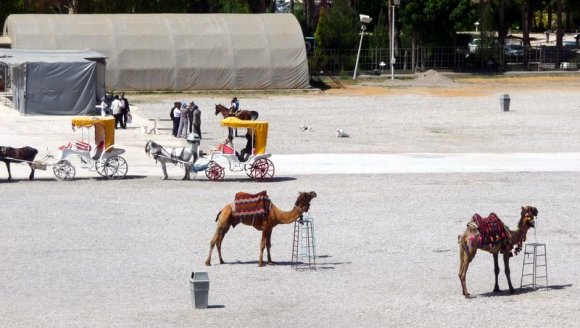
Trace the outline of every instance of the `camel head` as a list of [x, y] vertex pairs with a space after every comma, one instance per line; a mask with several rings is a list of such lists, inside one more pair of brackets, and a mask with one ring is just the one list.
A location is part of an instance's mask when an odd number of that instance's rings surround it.
[[303, 213], [305, 213], [309, 211], [310, 204], [311, 200], [317, 196], [317, 194], [313, 191], [309, 192], [299, 192], [299, 195], [297, 201], [296, 199], [295, 207]]
[[530, 228], [534, 228], [535, 226], [535, 218], [536, 218], [538, 214], [538, 210], [534, 207], [530, 206], [523, 206], [521, 212], [521, 217], [519, 225], [523, 227]]

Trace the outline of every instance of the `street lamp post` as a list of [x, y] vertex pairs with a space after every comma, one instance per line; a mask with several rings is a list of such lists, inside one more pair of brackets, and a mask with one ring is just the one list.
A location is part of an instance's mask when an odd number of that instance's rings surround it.
[[396, 60], [394, 54], [394, 49], [395, 41], [394, 43], [395, 27], [395, 5], [399, 5], [400, 4], [400, 0], [392, 0], [393, 2], [392, 9], [391, 7], [392, 13], [392, 21], [390, 43], [391, 53], [390, 60], [391, 76], [391, 80], [394, 80], [394, 65]]
[[372, 18], [367, 15], [362, 15], [362, 13], [359, 17], [361, 24], [361, 36], [358, 49], [356, 62], [355, 65], [353, 76], [353, 81], [354, 79], [355, 81], [357, 72], [360, 55], [364, 33], [366, 29], [366, 25], [372, 22]]

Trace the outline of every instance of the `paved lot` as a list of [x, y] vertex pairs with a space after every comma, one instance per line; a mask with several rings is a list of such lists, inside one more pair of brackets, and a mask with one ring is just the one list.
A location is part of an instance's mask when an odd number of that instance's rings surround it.
[[[577, 192], [580, 176], [576, 167], [580, 136], [577, 89], [564, 87], [555, 93], [553, 83], [543, 81], [544, 91], [532, 83], [524, 88], [516, 83], [465, 82], [446, 88], [355, 88], [325, 93], [261, 95], [247, 94], [241, 104], [259, 110], [261, 117], [271, 122], [269, 151], [279, 156], [280, 172], [271, 183], [255, 183], [242, 176], [226, 174], [226, 180], [217, 184], [199, 176], [193, 181], [180, 181], [180, 168], [170, 169], [171, 181], [160, 181], [160, 168], [143, 153], [144, 141], [152, 136], [142, 134], [139, 127], [151, 117], [167, 114], [172, 97], [194, 98], [203, 109], [205, 147], [209, 147], [226, 136], [212, 112], [212, 104], [228, 101], [228, 96], [203, 95], [135, 96], [136, 128], [119, 132], [116, 141], [124, 146], [130, 167], [128, 180], [106, 181], [89, 172], [70, 182], [55, 181], [50, 172], [38, 171], [38, 181], [26, 181], [27, 169], [18, 165], [13, 183], [0, 180], [0, 249], [2, 253], [0, 292], [0, 326], [45, 326], [270, 327], [274, 326], [369, 327], [402, 326], [408, 327], [481, 325], [493, 326], [507, 322], [516, 327], [573, 326], [578, 320], [578, 266], [580, 198]], [[475, 299], [464, 301], [457, 276], [458, 262], [456, 239], [473, 213], [495, 213], [511, 227], [515, 226], [521, 205], [533, 205], [539, 209], [537, 236], [530, 234], [527, 239], [545, 242], [549, 251], [549, 291], [520, 290], [516, 295], [490, 293], [493, 287], [492, 256], [479, 252], [468, 272], [468, 286]], [[224, 265], [203, 266], [215, 225], [215, 216], [237, 191], [256, 192], [267, 189], [272, 201], [282, 209], [291, 209], [298, 191], [317, 191], [310, 211], [315, 220], [318, 271], [296, 272], [290, 266], [293, 225], [280, 225], [274, 229], [272, 255], [279, 265], [257, 268], [260, 233], [243, 225], [229, 231], [223, 244]], [[65, 143], [73, 135], [66, 117], [21, 117], [9, 109], [0, 108], [0, 140], [7, 145], [32, 145], [42, 150]], [[192, 310], [188, 282], [191, 270], [209, 272], [211, 283], [208, 310]], [[345, 171], [361, 166], [360, 172], [304, 172], [285, 165], [292, 159], [303, 159], [293, 166], [324, 165], [324, 159], [343, 153], [353, 157], [344, 157]], [[397, 157], [417, 160], [402, 163], [401, 171], [376, 172], [364, 164], [379, 161], [364, 154], [382, 154], [382, 159]], [[446, 166], [458, 153], [481, 163], [482, 170], [462, 171], [463, 162], [443, 174], [429, 158], [440, 158]], [[513, 101], [510, 113], [499, 112], [498, 95], [509, 91]], [[519, 288], [522, 254], [511, 260], [512, 282]], [[154, 138], [167, 144], [186, 144], [163, 134]], [[462, 93], [475, 84], [484, 91], [476, 96]], [[352, 138], [335, 138], [336, 127], [347, 130]], [[300, 123], [314, 126], [313, 132], [299, 132]], [[497, 168], [518, 164], [525, 169], [501, 170]], [[570, 77], [566, 85], [577, 86], [577, 77]], [[499, 287], [507, 288], [502, 272]], [[0, 162], [0, 178], [7, 176]]]

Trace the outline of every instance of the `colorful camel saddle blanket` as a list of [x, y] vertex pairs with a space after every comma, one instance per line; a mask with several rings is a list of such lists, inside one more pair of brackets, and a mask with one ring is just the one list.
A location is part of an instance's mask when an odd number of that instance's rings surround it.
[[261, 226], [262, 221], [268, 216], [271, 206], [271, 202], [265, 190], [256, 194], [252, 194], [241, 192], [236, 193], [234, 202], [232, 206], [234, 221], [233, 226], [234, 226], [242, 222], [255, 226], [257, 225]]
[[479, 232], [479, 239], [478, 243], [480, 247], [488, 245], [505, 244], [509, 244], [510, 233], [507, 226], [499, 219], [495, 213], [491, 213], [488, 217], [482, 217], [477, 213], [472, 216], [472, 221], [467, 225], [476, 228]]

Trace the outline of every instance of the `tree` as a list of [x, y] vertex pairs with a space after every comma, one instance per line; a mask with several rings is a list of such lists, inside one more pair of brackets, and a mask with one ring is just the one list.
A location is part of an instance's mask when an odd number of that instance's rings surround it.
[[320, 15], [315, 35], [317, 45], [317, 49], [352, 49], [356, 47], [357, 41], [357, 36], [359, 29], [358, 19], [354, 11], [350, 6], [347, 0], [335, 0], [332, 7], [328, 10], [322, 9]]
[[400, 11], [400, 21], [402, 25], [402, 31], [407, 38], [416, 39], [419, 45], [438, 46], [445, 44], [453, 44], [454, 35], [456, 31], [466, 30], [470, 30], [477, 19], [477, 9], [471, 0], [427, 0], [423, 1], [402, 1]]

